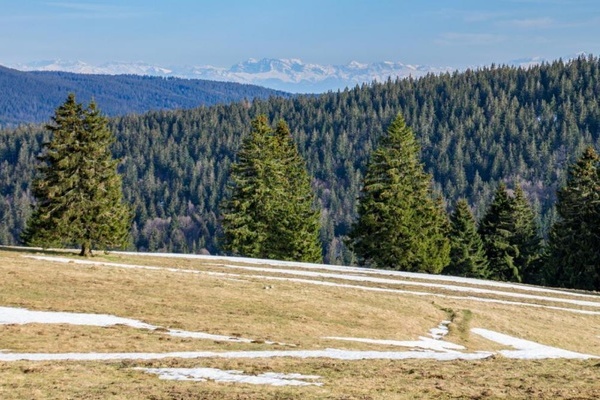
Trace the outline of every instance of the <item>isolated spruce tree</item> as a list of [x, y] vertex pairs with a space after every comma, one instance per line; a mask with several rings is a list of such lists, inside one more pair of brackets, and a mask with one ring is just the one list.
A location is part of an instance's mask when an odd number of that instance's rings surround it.
[[569, 168], [566, 186], [558, 190], [556, 208], [559, 219], [552, 227], [550, 232], [548, 249], [549, 255], [546, 275], [547, 283], [558, 286], [591, 290], [600, 290], [600, 158], [593, 147], [587, 147], [578, 161]]
[[450, 263], [443, 271], [444, 274], [477, 278], [487, 278], [489, 274], [489, 264], [485, 252], [483, 242], [477, 230], [476, 222], [471, 212], [466, 199], [459, 199], [456, 204], [453, 212], [450, 216], [450, 228], [449, 237], [451, 246], [450, 255]]
[[114, 135], [108, 130], [106, 118], [101, 115], [93, 101], [86, 110], [76, 102], [74, 94], [70, 94], [64, 104], [57, 108], [52, 123], [45, 126], [52, 134], [50, 142], [45, 144], [45, 150], [39, 158], [38, 176], [33, 183], [33, 193], [36, 199], [35, 209], [22, 236], [23, 241], [29, 245], [37, 245], [42, 247], [80, 245], [82, 256], [90, 256], [93, 249], [104, 249], [122, 247], [127, 243], [131, 217], [129, 208], [122, 202], [121, 178], [116, 171], [118, 161], [112, 158], [110, 147], [114, 140]]
[[431, 179], [424, 171], [419, 159], [419, 147], [412, 130], [406, 125], [403, 116], [399, 115], [389, 127], [370, 159], [363, 181], [363, 186], [358, 205], [358, 220], [353, 224], [347, 243], [356, 255], [360, 264], [372, 267], [419, 272], [439, 273], [449, 262], [449, 243], [445, 235], [443, 215], [437, 204], [432, 200]]
[[515, 259], [519, 256], [519, 249], [514, 242], [514, 233], [515, 229], [513, 211], [513, 199], [509, 196], [505, 183], [500, 183], [497, 189], [493, 200], [480, 223], [479, 232], [483, 241], [485, 250], [489, 263], [490, 279], [505, 281], [513, 281], [520, 282], [522, 278]]
[[252, 121], [252, 129], [249, 136], [245, 139], [237, 156], [238, 160], [231, 168], [230, 189], [231, 195], [223, 204], [222, 226], [224, 230], [222, 248], [230, 253], [251, 257], [312, 262], [322, 262], [322, 252], [319, 240], [320, 221], [310, 183], [310, 179], [304, 162], [297, 150], [287, 126], [282, 120], [274, 132], [269, 125], [266, 116], [261, 115]]

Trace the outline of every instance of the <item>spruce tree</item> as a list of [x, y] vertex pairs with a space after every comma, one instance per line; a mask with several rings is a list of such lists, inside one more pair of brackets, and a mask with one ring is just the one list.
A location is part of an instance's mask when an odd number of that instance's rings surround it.
[[22, 236], [23, 241], [29, 245], [37, 245], [42, 247], [80, 245], [82, 256], [90, 256], [93, 249], [103, 249], [124, 247], [127, 243], [131, 217], [129, 208], [122, 202], [122, 188], [121, 179], [116, 170], [118, 162], [111, 157], [110, 146], [114, 140], [114, 136], [107, 127], [107, 119], [101, 115], [93, 101], [85, 111], [82, 105], [76, 102], [74, 94], [69, 94], [66, 102], [57, 109], [51, 123], [46, 126], [52, 135], [50, 142], [45, 144], [45, 150], [39, 158], [38, 176], [33, 183], [33, 193], [37, 201], [34, 211]]
[[272, 131], [265, 116], [260, 116], [253, 120], [250, 134], [245, 139], [237, 155], [237, 161], [232, 166], [229, 186], [230, 196], [223, 204], [222, 226], [223, 230], [222, 246], [224, 250], [236, 255], [258, 258], [268, 257], [264, 250], [268, 235], [267, 210], [273, 207], [269, 194], [267, 163], [266, 157], [269, 147], [269, 137]]
[[489, 274], [489, 263], [484, 248], [483, 242], [477, 230], [476, 222], [470, 209], [466, 199], [459, 199], [456, 204], [453, 212], [450, 216], [450, 228], [449, 237], [451, 245], [450, 256], [450, 263], [443, 271], [444, 274], [477, 278], [487, 278]]
[[280, 120], [274, 132], [269, 125], [266, 116], [262, 115], [252, 121], [252, 129], [250, 135], [245, 139], [239, 152], [237, 162], [232, 166], [230, 182], [231, 195], [223, 204], [222, 226], [224, 234], [222, 246], [224, 250], [236, 254], [250, 257], [313, 262], [322, 262], [322, 252], [319, 239], [320, 221], [320, 213], [316, 208], [309, 175], [304, 161], [298, 152], [286, 123]]
[[276, 185], [279, 189], [273, 192], [274, 211], [271, 235], [266, 244], [268, 258], [272, 258], [320, 263], [322, 259], [322, 250], [319, 237], [320, 225], [320, 211], [315, 207], [316, 201], [311, 185], [311, 179], [307, 171], [306, 164], [297, 149], [289, 129], [285, 121], [281, 120], [277, 123], [274, 135], [274, 154], [277, 167], [276, 179], [278, 179]]
[[438, 205], [432, 200], [431, 177], [424, 170], [419, 160], [419, 146], [411, 129], [406, 125], [403, 117], [399, 114], [392, 123], [371, 156], [364, 178], [358, 205], [358, 220], [353, 224], [347, 243], [356, 255], [360, 264], [371, 267], [420, 272], [438, 273], [449, 263], [449, 243], [445, 235], [443, 218]]
[[520, 185], [516, 186], [512, 204], [514, 225], [513, 242], [519, 251], [514, 261], [522, 278], [522, 281], [526, 283], [537, 284], [541, 283], [542, 242], [534, 211], [527, 199]]
[[593, 147], [587, 147], [578, 161], [569, 168], [566, 186], [558, 190], [556, 208], [559, 219], [552, 227], [550, 232], [548, 249], [549, 255], [546, 275], [547, 283], [558, 286], [591, 290], [600, 290], [600, 158]]
[[522, 277], [515, 259], [519, 256], [519, 249], [514, 242], [514, 234], [515, 228], [513, 211], [513, 199], [509, 196], [505, 183], [500, 183], [496, 191], [493, 201], [488, 208], [479, 226], [479, 232], [483, 241], [486, 254], [489, 262], [490, 278], [495, 280], [520, 282]]

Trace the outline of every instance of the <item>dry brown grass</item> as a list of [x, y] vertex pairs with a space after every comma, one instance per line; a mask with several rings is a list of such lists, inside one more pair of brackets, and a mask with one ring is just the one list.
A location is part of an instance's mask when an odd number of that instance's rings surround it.
[[[359, 337], [377, 339], [414, 340], [445, 319], [452, 319], [448, 340], [466, 346], [469, 351], [492, 351], [503, 347], [470, 333], [470, 328], [479, 327], [574, 351], [600, 355], [600, 316], [539, 308], [480, 302], [467, 299], [380, 292], [259, 278], [255, 276], [272, 273], [225, 268], [212, 261], [129, 256], [116, 254], [98, 255], [93, 261], [152, 266], [237, 274], [233, 277], [52, 262], [27, 258], [28, 252], [0, 251], [0, 305], [42, 310], [100, 313], [135, 319], [161, 327], [258, 339], [259, 343], [233, 343], [170, 337], [159, 331], [148, 331], [123, 326], [99, 327], [36, 324], [0, 326], [0, 348], [18, 352], [144, 352], [255, 350], [288, 348], [262, 343], [267, 340], [295, 345], [295, 349], [337, 348], [390, 350], [390, 346], [323, 340], [324, 336]], [[218, 359], [103, 362], [25, 362], [0, 363], [0, 399], [53, 398], [93, 399], [97, 398], [132, 399], [390, 399], [428, 398], [597, 398], [600, 394], [600, 360], [576, 361], [563, 360], [519, 361], [497, 357], [481, 361], [341, 361], [317, 359], [305, 360], [284, 358], [260, 360], [230, 360]], [[257, 373], [268, 371], [321, 375], [322, 387], [283, 388], [234, 384], [165, 381], [131, 368], [138, 366], [215, 367]], [[376, 287], [387, 286], [345, 281], [341, 279], [305, 278], [331, 282]], [[387, 287], [415, 290], [396, 283]], [[447, 294], [445, 290], [418, 290]]]
[[[34, 363], [20, 362], [0, 364], [0, 398], [8, 400], [15, 399], [220, 399], [228, 400], [251, 399], [422, 399], [597, 399], [600, 392], [598, 382], [600, 363], [592, 361], [571, 361], [559, 360], [525, 361], [496, 358], [490, 360], [441, 362], [412, 360], [398, 361], [379, 360], [375, 361], [300, 360], [279, 359], [259, 360], [165, 360], [158, 362], [44, 362]], [[298, 388], [258, 385], [228, 384], [213, 382], [188, 382], [166, 381], [132, 368], [139, 367], [208, 367], [243, 370], [249, 373], [276, 372], [294, 372], [319, 375], [324, 385]]]

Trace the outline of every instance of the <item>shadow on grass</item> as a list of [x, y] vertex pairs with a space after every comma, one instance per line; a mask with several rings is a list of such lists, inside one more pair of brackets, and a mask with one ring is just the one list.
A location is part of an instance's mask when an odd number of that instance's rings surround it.
[[78, 256], [81, 250], [73, 249], [45, 249], [37, 247], [8, 246], [4, 245], [0, 245], [0, 251], [7, 251], [24, 253], [35, 254], [60, 255], [73, 255]]

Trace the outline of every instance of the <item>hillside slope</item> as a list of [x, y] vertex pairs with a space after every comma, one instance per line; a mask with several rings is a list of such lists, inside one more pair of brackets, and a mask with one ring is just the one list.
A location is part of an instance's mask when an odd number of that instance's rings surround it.
[[598, 362], [600, 355], [600, 298], [597, 294], [470, 279], [312, 264], [220, 257], [162, 254], [113, 253], [83, 260], [67, 252], [41, 252], [37, 249], [1, 249], [0, 257], [0, 361], [0, 396], [4, 399], [31, 398], [86, 398], [113, 393], [113, 398], [217, 398], [306, 399], [339, 398], [351, 399], [468, 398], [570, 398], [593, 399], [600, 392]]
[[112, 116], [146, 112], [152, 110], [185, 109], [257, 98], [267, 98], [271, 96], [289, 96], [286, 93], [252, 85], [212, 81], [130, 75], [97, 75], [60, 72], [23, 72], [0, 66], [0, 127], [28, 123], [36, 123], [48, 121], [55, 108], [62, 103], [70, 91], [76, 93], [79, 101], [86, 103], [93, 98], [105, 114]]

